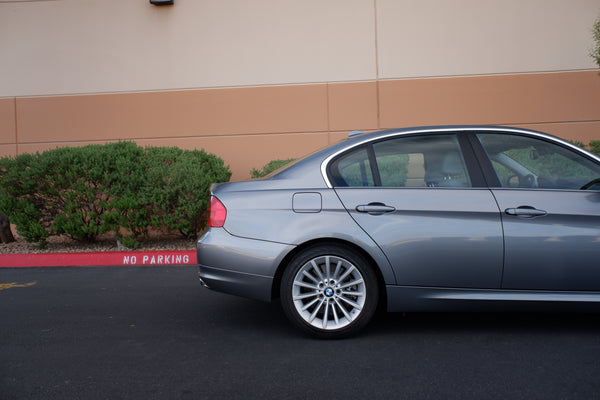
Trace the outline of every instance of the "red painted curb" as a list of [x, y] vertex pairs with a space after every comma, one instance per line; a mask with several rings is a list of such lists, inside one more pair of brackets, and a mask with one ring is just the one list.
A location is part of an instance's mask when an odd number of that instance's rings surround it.
[[183, 250], [181, 251], [132, 251], [110, 252], [65, 253], [35, 254], [12, 254], [0, 255], [0, 267], [29, 267], [96, 266], [107, 266], [120, 265], [124, 266], [181, 265], [185, 265], [196, 264], [196, 250]]

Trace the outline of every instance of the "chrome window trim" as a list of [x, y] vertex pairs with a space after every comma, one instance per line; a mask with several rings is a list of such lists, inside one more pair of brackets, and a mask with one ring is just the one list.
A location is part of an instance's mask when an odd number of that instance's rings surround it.
[[484, 126], [480, 127], [474, 126], [467, 126], [463, 127], [457, 126], [453, 127], [445, 127], [426, 129], [413, 129], [404, 131], [400, 130], [394, 131], [384, 135], [373, 138], [367, 138], [343, 149], [337, 151], [326, 158], [321, 164], [321, 174], [328, 188], [333, 190], [333, 186], [327, 175], [327, 168], [332, 159], [343, 153], [370, 142], [389, 138], [395, 136], [401, 136], [422, 133], [424, 134], [442, 132], [486, 132], [509, 133], [518, 133], [540, 138], [549, 141], [568, 147], [577, 152], [582, 153], [592, 158], [600, 163], [600, 157], [565, 140], [534, 131], [524, 129], [501, 127]]

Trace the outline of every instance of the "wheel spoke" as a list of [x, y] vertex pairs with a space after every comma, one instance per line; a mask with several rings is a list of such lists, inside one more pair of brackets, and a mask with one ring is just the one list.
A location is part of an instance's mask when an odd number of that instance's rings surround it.
[[351, 321], [352, 319], [350, 315], [342, 304], [336, 299], [334, 300], [339, 309], [340, 309], [348, 321]]
[[331, 277], [330, 262], [330, 258], [331, 257], [327, 256], [325, 258], [325, 277], [328, 281]]
[[297, 281], [293, 284], [296, 286], [297, 286], [309, 289], [314, 290], [316, 291], [318, 288], [318, 286], [302, 281]]
[[347, 288], [351, 286], [360, 284], [364, 282], [362, 278], [360, 278], [353, 281], [349, 282], [348, 282], [340, 286], [339, 289], [343, 289]]
[[337, 302], [336, 302], [334, 298], [334, 302], [331, 306], [332, 311], [334, 320], [336, 325], [340, 324], [339, 323], [339, 318], [336, 309]]
[[354, 308], [358, 310], [361, 310], [362, 308], [359, 304], [351, 300], [346, 298], [347, 297], [340, 297], [340, 301], [341, 300], [348, 304]]
[[364, 294], [363, 292], [353, 291], [342, 291], [341, 295], [342, 294], [344, 296], [351, 296], [360, 297], [364, 296]]
[[313, 312], [310, 316], [308, 322], [311, 323], [316, 317], [324, 302], [324, 300], [320, 298], [319, 303]]
[[311, 263], [321, 282], [325, 280], [325, 279], [320, 268], [315, 261], [316, 260], [311, 260]]
[[333, 279], [339, 281], [338, 276], [339, 278], [339, 274], [341, 271], [342, 261], [340, 260], [337, 261], [336, 267], [333, 274]]
[[339, 279], [338, 281], [342, 282], [347, 277], [353, 272], [357, 269], [354, 266], [350, 266]]
[[318, 295], [317, 294], [316, 292], [312, 292], [310, 293], [305, 293], [293, 296], [293, 299], [294, 301], [298, 300], [302, 300], [307, 299]]
[[303, 272], [302, 270], [303, 275], [305, 276], [317, 284], [319, 283], [318, 279], [312, 276], [308, 271], [304, 270]]
[[330, 303], [327, 301], [325, 303], [325, 308], [323, 317], [323, 321], [322, 323], [323, 329], [327, 329], [328, 319], [328, 315]]
[[315, 298], [310, 302], [304, 305], [301, 309], [303, 311], [305, 311], [313, 305], [318, 301], [319, 301], [319, 298]]

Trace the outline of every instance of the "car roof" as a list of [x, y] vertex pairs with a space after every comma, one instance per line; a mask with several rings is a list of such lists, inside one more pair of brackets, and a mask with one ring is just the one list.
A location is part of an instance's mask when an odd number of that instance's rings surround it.
[[386, 137], [392, 135], [400, 135], [424, 133], [446, 133], [444, 132], [450, 133], [460, 131], [486, 131], [511, 132], [525, 134], [531, 134], [535, 136], [542, 136], [560, 140], [558, 137], [542, 132], [529, 129], [505, 126], [483, 125], [434, 125], [432, 126], [408, 127], [381, 130], [368, 133], [364, 133], [352, 136], [352, 140], [366, 139], [371, 140]]

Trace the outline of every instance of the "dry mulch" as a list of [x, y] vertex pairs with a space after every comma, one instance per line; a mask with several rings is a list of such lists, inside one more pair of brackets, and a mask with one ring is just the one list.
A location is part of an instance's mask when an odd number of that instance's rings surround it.
[[[103, 235], [93, 242], [83, 242], [72, 239], [66, 236], [52, 236], [47, 239], [48, 245], [42, 249], [37, 248], [36, 244], [28, 243], [12, 230], [16, 241], [11, 243], [0, 243], [0, 254], [17, 254], [24, 253], [31, 254], [54, 253], [95, 252], [124, 251], [129, 249], [118, 246], [116, 235], [112, 233]], [[195, 250], [196, 246], [196, 240], [192, 239], [184, 239], [180, 235], [169, 233], [154, 233], [142, 241], [142, 245], [137, 250], [147, 251], [160, 250]]]

